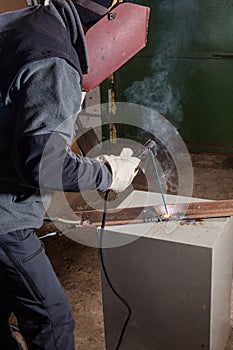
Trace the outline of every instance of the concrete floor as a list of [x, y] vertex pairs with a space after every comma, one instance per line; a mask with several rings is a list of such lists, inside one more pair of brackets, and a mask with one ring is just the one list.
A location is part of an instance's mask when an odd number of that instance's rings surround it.
[[[104, 338], [103, 318], [100, 283], [98, 253], [97, 249], [81, 245], [70, 240], [65, 237], [57, 239], [51, 239], [45, 241], [47, 252], [53, 264], [59, 278], [65, 289], [71, 303], [73, 313], [76, 320], [76, 329], [75, 333], [76, 343], [76, 350], [105, 350]], [[193, 196], [202, 198], [213, 199], [233, 199], [233, 156], [218, 155], [210, 154], [193, 154], [192, 159], [194, 171], [194, 189]], [[69, 194], [67, 197], [72, 208], [76, 210], [88, 207], [80, 194]], [[233, 350], [233, 305], [232, 303], [231, 322], [231, 331], [228, 343], [225, 350]], [[53, 206], [62, 214], [62, 212], [64, 216], [62, 200], [57, 193], [54, 198]], [[54, 229], [50, 224], [45, 224], [38, 233], [39, 235]], [[135, 182], [136, 189], [143, 189], [143, 184], [138, 178]], [[170, 349], [173, 350], [181, 350], [179, 349]]]

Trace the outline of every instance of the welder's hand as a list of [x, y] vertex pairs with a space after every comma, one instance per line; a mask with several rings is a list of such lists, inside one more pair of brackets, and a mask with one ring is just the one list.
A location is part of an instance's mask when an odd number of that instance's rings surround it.
[[132, 182], [138, 171], [138, 166], [141, 160], [132, 156], [133, 152], [130, 148], [123, 148], [119, 156], [109, 155], [103, 155], [96, 158], [105, 163], [110, 167], [112, 174], [112, 181], [111, 185], [109, 189], [111, 189], [117, 192], [121, 192], [125, 190]]

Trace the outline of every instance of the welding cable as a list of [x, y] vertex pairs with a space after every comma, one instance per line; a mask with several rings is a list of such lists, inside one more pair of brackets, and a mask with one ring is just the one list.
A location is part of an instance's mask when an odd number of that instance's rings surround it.
[[110, 190], [107, 190], [105, 194], [104, 203], [104, 209], [102, 218], [102, 222], [100, 232], [100, 241], [99, 239], [100, 245], [99, 251], [100, 253], [100, 259], [104, 275], [108, 284], [110, 288], [114, 294], [125, 306], [127, 308], [128, 314], [124, 323], [120, 334], [117, 343], [115, 350], [119, 350], [127, 327], [132, 314], [131, 308], [130, 307], [128, 303], [117, 291], [113, 285], [108, 274], [108, 272], [104, 261], [103, 250], [103, 236], [106, 222], [107, 212], [107, 206]]

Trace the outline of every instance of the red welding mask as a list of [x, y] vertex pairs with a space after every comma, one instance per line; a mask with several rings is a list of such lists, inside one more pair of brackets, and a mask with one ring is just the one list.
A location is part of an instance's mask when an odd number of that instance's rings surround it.
[[91, 0], [73, 0], [77, 5], [98, 13], [102, 17], [86, 31], [86, 39], [89, 63], [89, 72], [83, 76], [83, 91], [91, 91], [138, 52], [146, 46], [147, 32], [150, 8], [148, 7], [131, 3], [119, 3], [115, 6], [108, 9]]

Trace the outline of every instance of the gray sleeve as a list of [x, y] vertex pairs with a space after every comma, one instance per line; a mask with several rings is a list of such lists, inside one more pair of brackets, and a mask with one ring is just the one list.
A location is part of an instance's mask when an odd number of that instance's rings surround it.
[[55, 132], [60, 133], [66, 140], [67, 144], [70, 144], [72, 138], [74, 122], [78, 114], [81, 101], [81, 89], [79, 73], [63, 59], [57, 58], [51, 58], [30, 63], [18, 75], [15, 84], [19, 97], [18, 110], [16, 124], [17, 122], [17, 131], [20, 137], [24, 137], [30, 135], [37, 135]]
[[103, 191], [109, 188], [111, 183], [111, 175], [107, 167], [99, 162], [90, 158], [77, 156], [70, 149], [73, 133], [74, 123], [79, 111], [81, 99], [81, 93], [80, 78], [78, 72], [63, 59], [56, 58], [52, 58], [41, 61], [35, 62], [28, 65], [18, 76], [15, 83], [15, 88], [18, 95], [18, 108], [16, 116], [15, 129], [15, 161], [16, 169], [23, 183], [29, 186], [42, 187], [55, 190], [76, 191], [82, 191], [94, 189], [98, 189]]

